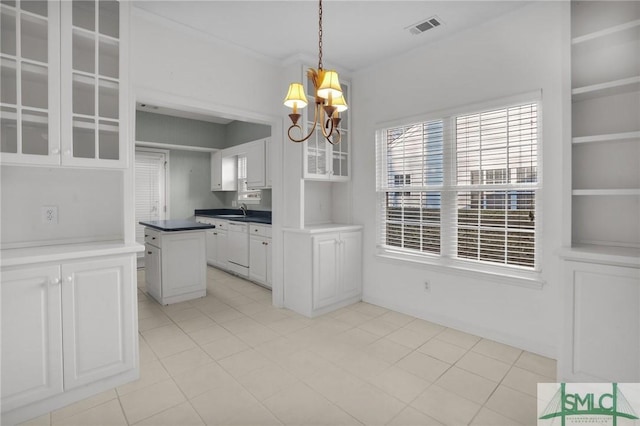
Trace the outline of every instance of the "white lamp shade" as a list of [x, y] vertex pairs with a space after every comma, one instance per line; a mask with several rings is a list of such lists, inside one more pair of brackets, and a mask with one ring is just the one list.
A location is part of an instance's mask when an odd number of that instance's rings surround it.
[[302, 108], [307, 107], [308, 101], [305, 94], [303, 85], [300, 83], [291, 83], [286, 97], [284, 101], [284, 105], [290, 108], [295, 108], [293, 107]]
[[332, 98], [333, 99], [338, 99], [342, 94], [341, 86], [339, 82], [338, 73], [334, 70], [326, 70], [324, 74], [322, 81], [319, 88], [317, 90], [317, 96], [326, 99]]
[[332, 105], [337, 108], [336, 109], [338, 113], [345, 112], [348, 108], [348, 106], [345, 99], [343, 95], [342, 95], [338, 98], [334, 98], [332, 101]]

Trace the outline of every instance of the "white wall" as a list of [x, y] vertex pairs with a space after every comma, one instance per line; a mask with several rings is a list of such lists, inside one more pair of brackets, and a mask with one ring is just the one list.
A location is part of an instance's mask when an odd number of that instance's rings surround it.
[[[354, 222], [364, 224], [364, 300], [546, 355], [555, 357], [558, 335], [559, 262], [555, 252], [561, 245], [561, 229], [562, 128], [563, 124], [562, 105], [563, 56], [569, 51], [563, 44], [562, 27], [569, 24], [565, 5], [558, 2], [538, 2], [432, 45], [423, 47], [356, 74], [353, 78], [353, 176], [352, 185]], [[543, 173], [541, 232], [542, 273], [547, 284], [540, 290], [497, 282], [487, 278], [463, 276], [425, 266], [380, 259], [376, 254], [375, 130], [384, 122], [524, 93], [542, 89]], [[424, 280], [429, 280], [432, 288], [429, 293], [424, 290]]]

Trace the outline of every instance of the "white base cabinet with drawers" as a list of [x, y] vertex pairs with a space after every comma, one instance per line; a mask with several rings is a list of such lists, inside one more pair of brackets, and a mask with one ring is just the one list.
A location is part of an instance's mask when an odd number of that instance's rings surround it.
[[271, 261], [272, 257], [271, 238], [271, 226], [254, 224], [250, 224], [249, 266], [249, 279], [268, 288], [272, 288], [271, 277]]
[[286, 253], [284, 269], [285, 307], [309, 317], [320, 315], [361, 300], [362, 296], [362, 234], [360, 226], [342, 225], [323, 225], [300, 229], [290, 229], [285, 231], [284, 243]]
[[1, 325], [2, 353], [1, 379], [2, 397], [2, 424], [13, 424], [45, 413], [94, 394], [137, 379], [137, 312], [135, 276], [135, 254], [124, 255], [9, 267], [2, 268], [2, 321]]

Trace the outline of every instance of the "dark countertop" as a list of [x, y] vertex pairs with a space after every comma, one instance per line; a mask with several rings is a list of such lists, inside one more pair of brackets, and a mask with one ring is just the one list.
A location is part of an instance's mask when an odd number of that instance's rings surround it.
[[195, 210], [194, 215], [197, 216], [209, 217], [218, 219], [242, 222], [248, 222], [272, 225], [272, 216], [271, 211], [251, 210], [247, 210], [247, 216], [239, 217], [228, 217], [228, 215], [233, 215], [242, 216], [243, 214], [241, 210], [237, 209], [206, 209], [202, 210]]
[[173, 220], [163, 220], [143, 222], [138, 222], [142, 225], [158, 230], [168, 232], [184, 231], [195, 230], [203, 230], [208, 229], [215, 228], [215, 225], [211, 225], [207, 224], [199, 223], [192, 220], [178, 219]]

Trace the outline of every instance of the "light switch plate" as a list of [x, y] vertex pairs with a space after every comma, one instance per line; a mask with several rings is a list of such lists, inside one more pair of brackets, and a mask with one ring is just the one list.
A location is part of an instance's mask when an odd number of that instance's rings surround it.
[[58, 224], [58, 210], [57, 206], [42, 206], [41, 211], [42, 223], [47, 224]]

